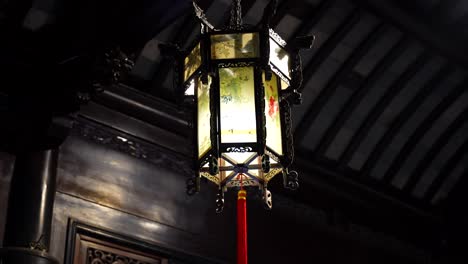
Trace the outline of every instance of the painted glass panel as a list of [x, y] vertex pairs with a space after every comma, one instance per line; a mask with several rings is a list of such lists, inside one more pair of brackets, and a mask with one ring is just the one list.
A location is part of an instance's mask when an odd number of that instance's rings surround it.
[[230, 59], [251, 58], [255, 58], [259, 56], [259, 40], [258, 33], [245, 33], [241, 34], [219, 34], [211, 36], [211, 59]]
[[254, 81], [254, 71], [253, 67], [241, 67], [237, 68], [219, 68], [220, 88], [220, 107], [221, 129], [221, 143], [256, 142], [256, 121], [255, 104]]
[[288, 53], [272, 39], [270, 37], [270, 62], [288, 78], [292, 78], [290, 76], [290, 58]]
[[266, 124], [266, 142], [267, 146], [271, 148], [275, 152], [280, 155], [283, 155], [282, 148], [281, 120], [280, 117], [279, 97], [278, 88], [278, 82], [277, 77], [274, 73], [270, 81], [265, 79], [265, 74], [263, 74], [263, 80], [265, 91], [265, 108]]
[[209, 94], [211, 82], [211, 78], [209, 78], [209, 82], [205, 85], [200, 81], [198, 81], [197, 94], [198, 116], [198, 124], [197, 128], [198, 132], [198, 153], [200, 158], [209, 151], [211, 147], [210, 128], [210, 96]]
[[199, 42], [185, 59], [184, 62], [184, 82], [187, 81], [190, 76], [200, 67], [201, 63], [200, 43]]

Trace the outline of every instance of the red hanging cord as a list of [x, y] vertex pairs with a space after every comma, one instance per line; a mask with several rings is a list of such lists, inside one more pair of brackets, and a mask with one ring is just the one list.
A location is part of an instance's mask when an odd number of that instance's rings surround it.
[[237, 210], [237, 264], [247, 264], [247, 223], [246, 200], [246, 192], [243, 187], [243, 176], [244, 175], [240, 174], [241, 188], [238, 193]]

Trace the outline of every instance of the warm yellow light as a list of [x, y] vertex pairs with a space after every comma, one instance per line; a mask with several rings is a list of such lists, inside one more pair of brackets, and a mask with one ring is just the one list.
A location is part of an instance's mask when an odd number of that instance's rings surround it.
[[248, 58], [252, 58], [259, 57], [259, 40], [258, 33], [244, 33], [240, 34], [217, 34], [211, 36], [211, 59], [231, 59]]
[[201, 63], [200, 43], [198, 43], [193, 49], [187, 57], [185, 58], [184, 63], [184, 82], [188, 80], [193, 73], [200, 67]]
[[221, 143], [257, 142], [256, 125], [255, 96], [254, 83], [254, 67], [239, 67], [237, 68], [219, 68], [220, 90], [220, 109]]
[[197, 125], [198, 142], [198, 155], [200, 159], [205, 154], [211, 149], [210, 128], [211, 130], [210, 123], [210, 116], [211, 118], [210, 109], [210, 98], [209, 94], [211, 82], [211, 78], [208, 78], [209, 82], [205, 85], [200, 81], [198, 81], [197, 94], [198, 118], [197, 116], [198, 126]]

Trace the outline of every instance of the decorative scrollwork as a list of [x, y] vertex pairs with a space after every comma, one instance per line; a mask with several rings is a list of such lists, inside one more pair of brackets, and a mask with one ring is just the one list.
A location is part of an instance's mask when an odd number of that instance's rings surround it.
[[268, 173], [270, 170], [270, 157], [267, 155], [263, 155], [262, 158], [262, 169], [264, 173]]
[[294, 146], [292, 130], [292, 121], [291, 110], [290, 106], [289, 101], [286, 100], [282, 102], [281, 106], [281, 110], [284, 114], [285, 128], [286, 148], [286, 152], [284, 157], [284, 161], [283, 163], [284, 167], [289, 167], [292, 163], [294, 159]]
[[[303, 80], [302, 69], [302, 61], [298, 51], [297, 50], [292, 57], [291, 64], [291, 76], [292, 76], [290, 85], [295, 93], [299, 93], [298, 91], [301, 89]], [[293, 100], [293, 103], [297, 105], [301, 103], [303, 101], [299, 100]]]
[[241, 30], [242, 28], [242, 17], [241, 0], [233, 0], [232, 2], [230, 18], [229, 28], [235, 30]]
[[190, 161], [187, 159], [182, 157], [176, 153], [172, 153], [154, 144], [148, 143], [129, 135], [123, 134], [117, 131], [82, 118], [78, 117], [74, 123], [71, 134], [88, 140], [100, 145], [103, 145], [109, 148], [132, 156], [138, 159], [145, 160], [154, 164], [165, 167], [185, 175], [193, 175], [189, 168], [190, 168]]
[[259, 184], [259, 182], [254, 180], [249, 180], [243, 179], [242, 182], [238, 180], [232, 180], [226, 183], [226, 186], [229, 187], [233, 187], [250, 186], [258, 186]]
[[221, 184], [220, 183], [220, 179], [217, 177], [212, 175], [208, 172], [200, 172], [200, 175], [212, 182], [216, 184], [217, 185]]
[[271, 39], [272, 38], [280, 45], [283, 47], [285, 47], [287, 43], [286, 42], [281, 36], [277, 34], [274, 30], [270, 28], [269, 31]]
[[189, 195], [193, 195], [199, 192], [200, 190], [200, 177], [194, 176], [196, 177], [192, 177], [186, 180], [186, 193]]
[[206, 26], [211, 30], [214, 30], [214, 26], [210, 23], [206, 17], [205, 13], [193, 0], [193, 5], [195, 12], [196, 17]]
[[264, 155], [265, 150], [267, 133], [266, 129], [265, 102], [264, 97], [265, 99], [265, 89], [262, 77], [260, 73], [259, 76], [255, 79], [257, 88], [258, 87], [260, 87], [260, 89], [256, 89], [256, 98], [258, 98], [258, 104], [259, 106], [256, 113], [260, 120], [260, 127], [262, 135], [261, 134], [261, 139], [258, 151], [258, 153], [260, 156]]
[[133, 58], [131, 58], [120, 49], [120, 47], [114, 47], [109, 49], [104, 53], [102, 57], [98, 58], [94, 70], [97, 77], [94, 81], [92, 85], [94, 87], [105, 87], [110, 85], [117, 84], [125, 80], [131, 71], [134, 66]]
[[281, 163], [280, 159], [277, 156], [267, 149], [265, 150], [265, 154], [269, 156], [270, 158], [278, 163]]
[[253, 150], [253, 148], [251, 147], [228, 147], [226, 150], [226, 152], [239, 152], [237, 153], [252, 152]]
[[211, 175], [215, 175], [219, 173], [219, 168], [218, 159], [215, 157], [211, 157], [211, 159], [209, 161], [209, 172]]
[[223, 211], [224, 205], [224, 193], [222, 189], [220, 188], [217, 194], [216, 203], [216, 213], [221, 213]]
[[[277, 75], [285, 82], [289, 85], [290, 83], [289, 78], [287, 77], [279, 70], [270, 62], [269, 65], [271, 70]], [[283, 90], [285, 89], [283, 88], [282, 88]]]
[[275, 168], [271, 169], [265, 176], [264, 174], [264, 178], [265, 182], [268, 182], [275, 176], [283, 170], [282, 168]]
[[[308, 49], [312, 48], [315, 38], [312, 34], [311, 36], [306, 36], [296, 37], [290, 45], [289, 49], [292, 55], [291, 58], [291, 86], [293, 90], [296, 94], [293, 101], [294, 104], [300, 104], [303, 100], [297, 100], [298, 98], [300, 99], [300, 92], [302, 89], [303, 76], [302, 73], [302, 61], [299, 52], [302, 49]], [[296, 95], [299, 94], [299, 96]]]
[[88, 248], [87, 251], [87, 262], [85, 263], [94, 264], [149, 264], [151, 263], [140, 261], [140, 260], [108, 252], [105, 251], [92, 248]]
[[297, 190], [299, 187], [298, 177], [298, 173], [295, 171], [289, 171], [289, 172], [285, 170], [284, 172], [283, 170], [284, 184], [285, 188], [292, 190]]
[[246, 67], [255, 65], [255, 62], [220, 62], [219, 64], [218, 62], [218, 67], [222, 68], [237, 67]]
[[264, 205], [266, 209], [271, 210], [272, 208], [272, 195], [270, 191], [265, 187], [263, 191], [263, 197]]

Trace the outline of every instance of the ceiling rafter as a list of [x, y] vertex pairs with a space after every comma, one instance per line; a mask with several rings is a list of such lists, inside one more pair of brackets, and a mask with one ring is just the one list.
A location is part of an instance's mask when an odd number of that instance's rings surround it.
[[362, 84], [358, 88], [354, 90], [352, 95], [348, 99], [333, 122], [328, 128], [319, 142], [319, 144], [316, 149], [316, 153], [319, 155], [324, 155], [326, 151], [332, 143], [341, 129], [368, 92], [378, 81], [386, 71], [403, 53], [410, 45], [410, 40], [407, 36], [403, 37], [391, 48], [374, 68]]
[[[271, 24], [271, 28], [276, 28], [276, 27], [286, 15], [288, 13], [292, 6], [291, 4], [296, 1], [291, 1], [283, 0], [278, 4], [275, 16], [272, 19]], [[258, 22], [261, 23], [261, 22], [262, 21]]]
[[[434, 76], [434, 77], [427, 81], [423, 86], [391, 123], [384, 135], [380, 139], [371, 152], [361, 169], [361, 174], [369, 175], [386, 148], [393, 140], [403, 126], [423, 103], [432, 93], [449, 75], [449, 74], [455, 70], [446, 63]], [[368, 134], [368, 131], [363, 133], [356, 133], [354, 137], [351, 139], [349, 144], [339, 159], [341, 164], [347, 164], [351, 159], [354, 153], [359, 147]]]
[[432, 17], [435, 17], [440, 20], [445, 21], [450, 17], [450, 16], [449, 12], [455, 7], [457, 7], [460, 1], [461, 0], [443, 0], [433, 6], [430, 11]]
[[439, 136], [435, 142], [426, 153], [421, 161], [417, 165], [411, 174], [407, 182], [403, 187], [403, 191], [409, 192], [414, 189], [416, 185], [430, 166], [432, 162], [441, 151], [448, 143], [459, 130], [467, 123], [468, 119], [468, 105], [451, 123], [443, 133]]
[[[316, 156], [313, 151], [302, 148], [296, 149], [297, 159], [303, 169], [306, 168], [316, 168], [317, 171], [328, 172], [325, 174], [333, 174], [333, 178], [332, 182], [338, 184], [342, 182], [352, 183], [352, 184], [357, 185], [361, 188], [369, 189], [381, 196], [390, 197], [410, 206], [431, 214], [429, 206], [425, 203], [411, 195], [403, 192], [399, 189], [391, 185], [385, 185], [376, 179], [362, 175], [358, 171], [348, 167], [339, 167], [336, 161], [322, 156]], [[302, 179], [307, 182], [312, 180], [311, 179]]]
[[311, 14], [309, 19], [305, 20], [293, 33], [289, 39], [288, 41], [290, 41], [296, 38], [296, 37], [308, 34], [313, 27], [321, 20], [326, 13], [336, 1], [337, 0], [322, 0], [319, 5], [308, 12], [309, 13]]
[[378, 119], [384, 112], [388, 106], [399, 93], [405, 88], [407, 83], [418, 73], [425, 64], [427, 64], [431, 57], [427, 51], [426, 51], [421, 54], [409, 65], [406, 68], [399, 77], [394, 80], [394, 81], [386, 91], [374, 105], [365, 118], [355, 133], [350, 142], [352, 142], [355, 140], [360, 144], [368, 135], [371, 129]]
[[297, 142], [302, 142], [310, 126], [316, 118], [330, 98], [344, 79], [352, 70], [365, 54], [367, 54], [371, 46], [388, 30], [388, 26], [381, 22], [360, 42], [358, 46], [349, 57], [348, 57], [335, 74], [321, 91], [312, 104], [307, 110], [304, 116], [297, 127], [294, 137]]
[[390, 183], [401, 168], [403, 163], [413, 151], [416, 146], [420, 141], [426, 134], [437, 120], [463, 93], [467, 91], [468, 79], [467, 77], [466, 79], [447, 95], [430, 113], [410, 136], [406, 141], [406, 142], [399, 152], [393, 160], [390, 166], [386, 172], [382, 180], [386, 183]]
[[454, 153], [445, 163], [442, 167], [439, 173], [429, 186], [423, 197], [423, 201], [430, 203], [431, 201], [437, 193], [437, 191], [441, 188], [445, 181], [453, 172], [458, 165], [468, 154], [468, 137], [458, 148]]
[[339, 25], [335, 31], [318, 50], [314, 56], [311, 60], [305, 67], [303, 71], [303, 85], [301, 89], [303, 90], [309, 81], [318, 69], [321, 64], [327, 59], [340, 42], [352, 29], [359, 21], [361, 17], [361, 12], [358, 8], [354, 8], [350, 13]]

